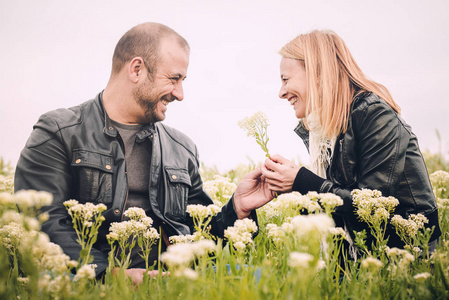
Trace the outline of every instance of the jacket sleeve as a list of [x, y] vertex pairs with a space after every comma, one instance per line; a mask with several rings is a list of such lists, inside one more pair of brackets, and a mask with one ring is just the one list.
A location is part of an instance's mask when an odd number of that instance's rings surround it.
[[[344, 205], [337, 208], [336, 214], [344, 215], [353, 211], [351, 192], [354, 189], [376, 189], [381, 191], [383, 195], [395, 195], [399, 185], [404, 167], [410, 133], [405, 128], [398, 116], [386, 103], [380, 102], [369, 103], [356, 108], [351, 117], [353, 133], [350, 137], [354, 138], [356, 162], [350, 162], [357, 167], [353, 170], [353, 174], [342, 174], [349, 177], [353, 176], [354, 182], [349, 186], [340, 185], [332, 181], [319, 177], [304, 167], [299, 170], [292, 189], [304, 194], [311, 190], [322, 193], [330, 192], [338, 195], [344, 200]], [[345, 151], [345, 144], [336, 145], [342, 147], [341, 152]], [[340, 162], [333, 161], [332, 163], [349, 164], [344, 161]], [[346, 164], [341, 170], [350, 170]]]
[[[81, 248], [77, 241], [77, 236], [67, 211], [63, 204], [63, 202], [72, 198], [74, 194], [72, 190], [73, 177], [68, 156], [62, 142], [63, 138], [55, 121], [49, 116], [44, 115], [39, 120], [29, 138], [25, 147], [22, 151], [16, 167], [14, 187], [15, 191], [33, 189], [31, 190], [45, 191], [50, 192], [53, 196], [53, 203], [42, 210], [47, 211], [49, 215], [49, 220], [42, 225], [42, 231], [45, 232], [53, 243], [58, 244], [69, 257], [74, 260], [78, 260]], [[97, 249], [93, 248], [90, 254], [94, 256], [93, 263], [98, 265], [96, 271], [97, 275], [105, 270], [108, 264], [107, 257]]]
[[[233, 225], [238, 218], [234, 205], [233, 195], [228, 202], [224, 205], [219, 213], [212, 218], [211, 225], [211, 234], [218, 237], [223, 238], [224, 236], [224, 230]], [[203, 183], [200, 175], [198, 171], [199, 167], [199, 162], [194, 170], [196, 170], [192, 177], [192, 187], [189, 194], [188, 205], [195, 204], [200, 204], [206, 206], [214, 203], [213, 202], [209, 195], [203, 190]], [[257, 215], [256, 210], [253, 210], [249, 217], [258, 224]], [[190, 218], [188, 218], [189, 226], [191, 228], [191, 232], [193, 232], [193, 220]], [[197, 154], [197, 162], [199, 161]], [[256, 233], [254, 236], [258, 235]]]

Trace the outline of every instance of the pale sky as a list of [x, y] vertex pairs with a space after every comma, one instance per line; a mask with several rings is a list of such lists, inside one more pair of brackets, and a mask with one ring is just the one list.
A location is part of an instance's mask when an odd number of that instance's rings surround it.
[[249, 138], [237, 124], [239, 120], [258, 111], [264, 112], [269, 118], [269, 152], [308, 163], [308, 154], [301, 140], [292, 132], [297, 122], [293, 110], [287, 102], [278, 98], [280, 83], [278, 50], [297, 35], [316, 29], [332, 29], [344, 39], [357, 62], [368, 77], [385, 85], [402, 108], [402, 115], [417, 135], [422, 150], [439, 151], [439, 145], [435, 129], [439, 130], [442, 138], [441, 149], [447, 154], [449, 150], [449, 98], [447, 88], [449, 81], [449, 0], [402, 0], [300, 1], [288, 0], [228, 1], [224, 0], [118, 1], [109, 0], [93, 1], [40, 1], [2, 0], [0, 4], [0, 89], [2, 97], [0, 103], [0, 156], [15, 165], [20, 153], [38, 117], [49, 110], [76, 105], [93, 98], [104, 88], [109, 78], [113, 50], [120, 37], [134, 25], [149, 21], [162, 23], [172, 28], [187, 39], [191, 48], [190, 66], [184, 84], [185, 100], [168, 105], [165, 123], [178, 129], [190, 136], [198, 146], [201, 160], [208, 166], [216, 165], [222, 171], [227, 171], [240, 163], [261, 162], [265, 155], [254, 140]]

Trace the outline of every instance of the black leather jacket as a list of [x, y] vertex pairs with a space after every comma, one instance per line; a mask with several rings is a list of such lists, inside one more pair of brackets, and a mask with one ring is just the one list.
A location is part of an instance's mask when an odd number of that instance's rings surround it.
[[[46, 208], [50, 216], [48, 221], [43, 224], [42, 230], [49, 235], [51, 241], [61, 246], [65, 253], [73, 259], [78, 259], [80, 248], [71, 220], [62, 202], [75, 198], [82, 203], [89, 202], [106, 204], [107, 209], [104, 213], [105, 220], [100, 228], [97, 242], [92, 250], [97, 274], [105, 270], [108, 264], [107, 256], [110, 249], [106, 239], [111, 222], [121, 222], [127, 197], [127, 182], [124, 147], [116, 129], [112, 124], [103, 107], [100, 93], [96, 98], [69, 109], [59, 109], [42, 115], [38, 121], [20, 156], [15, 173], [15, 190], [30, 189], [47, 191], [53, 194], [54, 199], [52, 204]], [[149, 199], [152, 210], [162, 224], [163, 229], [168, 236], [192, 233], [193, 223], [186, 213], [186, 206], [192, 204], [208, 205], [214, 203], [203, 190], [199, 170], [199, 161], [196, 145], [186, 135], [161, 123], [157, 123], [138, 134], [139, 139], [152, 139], [152, 155], [150, 168]], [[212, 228], [211, 233], [222, 238], [225, 229], [238, 219], [231, 199], [211, 222]], [[254, 210], [251, 215], [253, 220], [258, 220]]]
[[[305, 168], [301, 168], [294, 182], [293, 189], [302, 193], [313, 191], [323, 193], [330, 192], [338, 195], [344, 200], [344, 205], [337, 208], [333, 218], [340, 227], [344, 221], [350, 232], [365, 230], [366, 226], [357, 220], [352, 203], [351, 190], [365, 188], [380, 190], [384, 196], [394, 196], [399, 200], [399, 204], [394, 213], [406, 218], [411, 214], [421, 213], [429, 219], [428, 227], [436, 226], [431, 241], [435, 239], [441, 234], [438, 221], [438, 214], [436, 201], [432, 189], [426, 166], [419, 148], [416, 136], [412, 133], [411, 128], [389, 105], [373, 93], [365, 93], [358, 96], [352, 103], [347, 131], [337, 138], [331, 163], [327, 170], [327, 180], [319, 177]], [[303, 140], [308, 149], [309, 140], [308, 132], [301, 121], [295, 131]], [[390, 246], [402, 246], [401, 241], [390, 226], [387, 230]]]

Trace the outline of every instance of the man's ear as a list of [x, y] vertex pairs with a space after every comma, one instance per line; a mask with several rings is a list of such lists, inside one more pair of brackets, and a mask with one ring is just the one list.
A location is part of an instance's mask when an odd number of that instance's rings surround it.
[[145, 65], [143, 59], [140, 57], [134, 57], [130, 62], [128, 66], [128, 79], [134, 83], [137, 83], [142, 76], [144, 72]]

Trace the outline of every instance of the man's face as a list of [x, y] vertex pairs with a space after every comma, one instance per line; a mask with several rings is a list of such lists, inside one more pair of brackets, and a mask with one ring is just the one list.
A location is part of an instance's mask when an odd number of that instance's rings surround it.
[[148, 74], [149, 76], [134, 89], [134, 98], [143, 110], [145, 115], [145, 123], [154, 123], [165, 119], [165, 113], [167, 109], [167, 105], [175, 100], [182, 101], [184, 97], [182, 83], [186, 76], [189, 60], [189, 52], [186, 48], [182, 48], [177, 41], [171, 38], [168, 38], [161, 41], [160, 50], [160, 58], [156, 73]]

